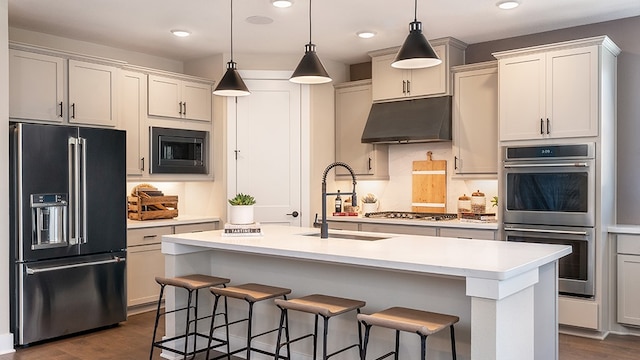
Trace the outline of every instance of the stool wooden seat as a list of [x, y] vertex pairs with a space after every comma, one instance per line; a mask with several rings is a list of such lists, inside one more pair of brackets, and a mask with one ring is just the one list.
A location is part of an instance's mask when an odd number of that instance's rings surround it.
[[424, 360], [426, 356], [426, 340], [427, 336], [434, 334], [448, 327], [450, 328], [452, 352], [452, 358], [456, 360], [456, 350], [455, 343], [454, 324], [459, 321], [459, 317], [455, 316], [425, 311], [401, 307], [393, 307], [370, 315], [364, 314], [358, 314], [358, 319], [365, 327], [365, 332], [364, 345], [362, 353], [362, 360], [366, 360], [366, 354], [371, 326], [377, 326], [396, 330], [396, 338], [395, 351], [390, 352], [376, 359], [382, 359], [394, 355], [394, 359], [398, 360], [399, 340], [400, 331], [415, 333], [419, 335], [421, 339], [421, 359]]
[[[215, 315], [210, 315], [202, 317], [198, 317], [198, 299], [197, 292], [201, 289], [222, 286], [230, 282], [230, 279], [200, 274], [192, 274], [178, 277], [156, 277], [155, 280], [161, 287], [157, 307], [155, 323], [150, 354], [150, 360], [153, 358], [153, 352], [155, 347], [182, 355], [185, 360], [187, 356], [191, 356], [208, 349], [197, 349], [197, 338], [200, 337], [208, 338], [208, 336], [197, 332], [197, 321], [212, 317]], [[186, 311], [185, 333], [156, 342], [157, 329], [160, 317], [164, 315], [180, 311]], [[163, 294], [166, 286], [171, 286], [184, 289], [188, 291], [187, 305], [182, 308], [161, 312], [161, 306]], [[175, 341], [179, 339], [184, 339], [184, 349], [180, 350], [166, 345], [166, 343]], [[193, 350], [188, 352], [189, 337], [193, 337]], [[216, 348], [225, 344], [223, 340], [215, 339], [221, 343], [215, 346]], [[192, 306], [193, 293], [196, 292], [195, 300]], [[191, 309], [193, 309], [194, 318], [191, 318]], [[192, 332], [190, 329], [192, 322], [194, 328]], [[211, 340], [207, 343], [211, 346]]]
[[[313, 357], [315, 360], [317, 351], [318, 325], [319, 315], [323, 318], [324, 322], [323, 343], [323, 359], [327, 359], [352, 348], [357, 348], [360, 355], [362, 348], [362, 334], [360, 325], [358, 323], [358, 343], [353, 344], [328, 354], [327, 336], [328, 334], [328, 322], [330, 318], [339, 315], [355, 310], [359, 314], [361, 308], [367, 304], [364, 301], [319, 294], [314, 294], [298, 298], [287, 300], [276, 299], [274, 302], [281, 310], [281, 318], [277, 341], [276, 354], [278, 354], [283, 345], [287, 346], [287, 355], [290, 356], [290, 344], [309, 337], [313, 337]], [[304, 312], [315, 315], [315, 323], [314, 332], [299, 337], [294, 339], [288, 339], [288, 310]], [[284, 329], [287, 340], [281, 344], [282, 333]]]
[[[286, 295], [291, 293], [291, 289], [255, 283], [249, 283], [222, 288], [218, 287], [211, 287], [210, 290], [215, 298], [212, 314], [216, 314], [219, 298], [224, 297], [225, 301], [229, 298], [243, 300], [247, 302], [249, 307], [248, 316], [242, 319], [229, 322], [227, 318], [222, 326], [215, 327], [215, 319], [211, 321], [210, 337], [210, 343], [213, 338], [213, 331], [219, 327], [225, 327], [227, 336], [229, 336], [229, 326], [247, 321], [247, 341], [245, 347], [231, 351], [227, 350], [227, 353], [214, 358], [219, 359], [224, 357], [228, 358], [232, 355], [246, 350], [246, 359], [250, 360], [252, 351], [272, 356], [277, 354], [252, 347], [251, 343], [254, 338], [274, 332], [278, 330], [278, 328], [273, 329], [259, 334], [253, 335], [252, 331], [253, 315], [253, 307], [255, 303], [280, 297], [286, 299]], [[209, 359], [209, 350], [205, 359]], [[207, 348], [211, 349], [211, 345]]]

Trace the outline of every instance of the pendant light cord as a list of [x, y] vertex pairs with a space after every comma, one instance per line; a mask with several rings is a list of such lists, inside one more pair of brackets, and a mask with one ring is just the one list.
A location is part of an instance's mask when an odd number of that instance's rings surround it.
[[311, 14], [312, 0], [309, 0], [309, 44], [313, 43], [312, 42], [312, 23], [311, 25], [312, 19]]
[[233, 0], [230, 0], [231, 5], [230, 14], [231, 17], [230, 22], [230, 38], [231, 42], [230, 49], [231, 53], [230, 54], [230, 61], [233, 62]]
[[414, 22], [417, 22], [417, 0], [415, 0], [414, 13]]

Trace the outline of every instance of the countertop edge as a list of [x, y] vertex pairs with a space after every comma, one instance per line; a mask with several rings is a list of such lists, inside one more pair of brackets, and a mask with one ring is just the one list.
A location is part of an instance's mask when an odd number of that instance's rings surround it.
[[184, 216], [180, 216], [176, 218], [168, 219], [145, 220], [141, 221], [137, 220], [127, 220], [127, 229], [137, 229], [155, 227], [169, 226], [184, 225], [201, 223], [212, 222], [219, 222], [222, 220], [216, 216], [200, 216], [186, 215]]
[[614, 225], [610, 225], [607, 229], [609, 233], [622, 234], [640, 234], [640, 225], [633, 225], [618, 224]]

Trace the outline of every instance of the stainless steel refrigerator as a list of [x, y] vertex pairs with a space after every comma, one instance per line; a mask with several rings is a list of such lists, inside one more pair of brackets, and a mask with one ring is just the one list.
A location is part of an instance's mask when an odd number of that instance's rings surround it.
[[126, 213], [125, 132], [117, 130], [19, 123], [11, 123], [10, 128], [10, 158], [11, 286], [11, 323], [16, 345], [22, 345], [118, 323], [126, 319]]

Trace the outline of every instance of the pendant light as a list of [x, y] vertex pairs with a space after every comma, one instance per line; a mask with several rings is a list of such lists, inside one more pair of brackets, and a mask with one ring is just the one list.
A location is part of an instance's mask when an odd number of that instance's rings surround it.
[[417, 0], [415, 0], [415, 6], [414, 21], [410, 23], [410, 32], [391, 66], [395, 68], [406, 69], [413, 69], [429, 67], [438, 65], [442, 62], [425, 37], [422, 32], [422, 23], [417, 20]]
[[218, 84], [213, 92], [214, 95], [223, 96], [245, 96], [250, 94], [248, 89], [237, 70], [236, 64], [233, 60], [233, 0], [231, 0], [231, 45], [230, 60], [227, 64], [227, 68], [226, 72]]
[[332, 81], [316, 53], [315, 48], [315, 44], [312, 43], [311, 38], [311, 0], [309, 0], [309, 43], [305, 45], [305, 53], [303, 57], [289, 80], [292, 82], [302, 84], [317, 84], [326, 83]]

